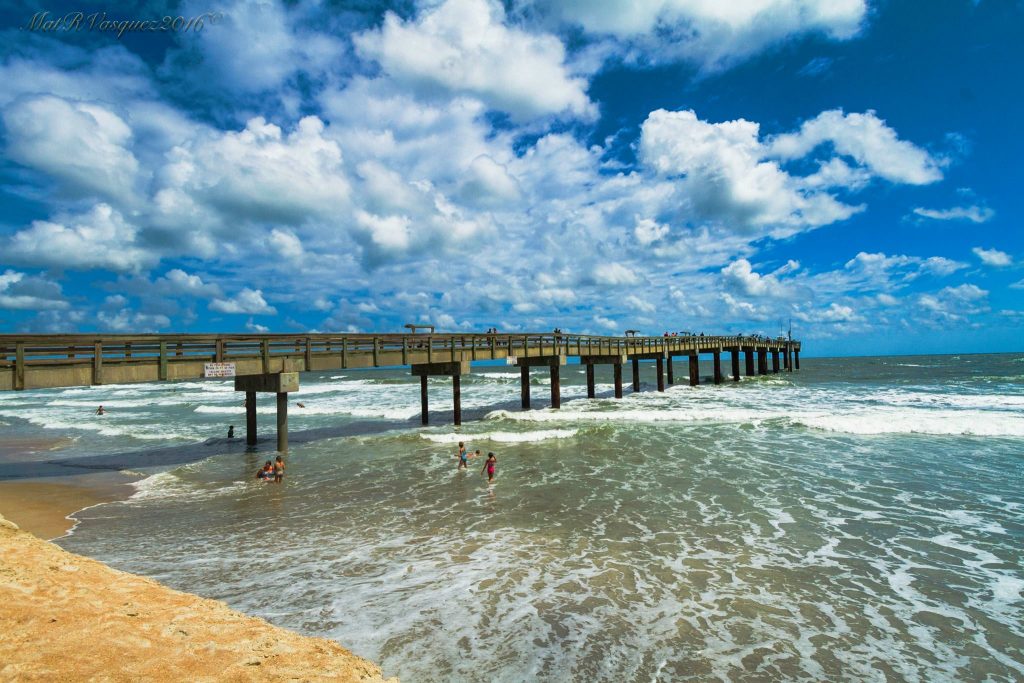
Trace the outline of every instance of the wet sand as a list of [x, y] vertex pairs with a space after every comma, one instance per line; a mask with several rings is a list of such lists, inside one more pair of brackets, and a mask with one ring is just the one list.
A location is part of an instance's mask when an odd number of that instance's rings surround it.
[[0, 680], [221, 681], [299, 680], [303, 681], [384, 682], [379, 666], [355, 656], [331, 640], [300, 635], [230, 609], [222, 603], [175, 591], [152, 580], [115, 570], [97, 561], [76, 555], [15, 528], [0, 516], [0, 633], [4, 634], [4, 655], [0, 660]]
[[103, 472], [50, 478], [43, 480], [16, 480], [0, 481], [0, 514], [17, 524], [22, 529], [44, 539], [54, 539], [65, 535], [76, 522], [68, 516], [84, 508], [99, 504], [128, 498], [135, 490], [129, 484], [138, 478], [133, 476], [116, 472]]

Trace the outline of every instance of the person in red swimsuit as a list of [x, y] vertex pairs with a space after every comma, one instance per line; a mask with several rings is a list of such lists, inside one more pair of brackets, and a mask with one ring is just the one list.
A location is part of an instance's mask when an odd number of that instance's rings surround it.
[[495, 473], [496, 463], [497, 461], [494, 452], [489, 452], [487, 459], [481, 471], [481, 475], [485, 470], [488, 475], [488, 482], [493, 481]]

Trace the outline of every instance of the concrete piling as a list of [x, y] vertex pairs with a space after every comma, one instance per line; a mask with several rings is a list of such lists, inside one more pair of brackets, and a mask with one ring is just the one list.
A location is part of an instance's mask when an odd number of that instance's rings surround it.
[[779, 357], [780, 355], [778, 349], [772, 350], [772, 370], [773, 374], [779, 372], [780, 368]]
[[731, 350], [731, 365], [733, 381], [738, 382], [740, 381], [740, 352], [738, 348]]
[[700, 384], [699, 371], [699, 359], [698, 354], [694, 353], [689, 356], [689, 382], [690, 386], [696, 386]]
[[663, 369], [664, 367], [664, 357], [660, 354], [656, 359], [657, 390], [660, 392], [665, 392], [665, 382]]
[[721, 351], [716, 349], [713, 353], [713, 378], [714, 384], [718, 385], [722, 383], [721, 360]]
[[256, 401], [256, 392], [252, 391], [245, 392], [246, 426], [246, 444], [253, 447], [257, 441], [257, 424]]
[[634, 357], [632, 360], [632, 384], [633, 392], [639, 392], [640, 388], [639, 369], [639, 359]]
[[276, 415], [277, 425], [277, 451], [284, 453], [288, 453], [288, 393], [280, 392], [277, 395]]
[[744, 351], [745, 361], [745, 374], [749, 377], [756, 376], [754, 358], [755, 352], [753, 348], [749, 348]]

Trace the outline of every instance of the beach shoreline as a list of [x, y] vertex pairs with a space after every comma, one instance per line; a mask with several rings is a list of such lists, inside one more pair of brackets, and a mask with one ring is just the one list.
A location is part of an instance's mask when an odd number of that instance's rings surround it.
[[104, 504], [128, 499], [136, 490], [130, 485], [143, 477], [120, 472], [98, 472], [78, 474], [42, 479], [20, 479], [0, 481], [0, 514], [17, 524], [20, 528], [44, 540], [54, 540], [73, 532], [78, 523], [75, 514], [85, 509]]
[[386, 683], [378, 666], [351, 653], [331, 640], [301, 635], [228, 608], [224, 603], [176, 591], [153, 580], [116, 570], [98, 561], [74, 554], [21, 530], [0, 516], [0, 588], [6, 596], [0, 608], [0, 629], [4, 634], [6, 655], [0, 663], [0, 678], [7, 680], [54, 680], [103, 678], [113, 680], [326, 680], [371, 683]]

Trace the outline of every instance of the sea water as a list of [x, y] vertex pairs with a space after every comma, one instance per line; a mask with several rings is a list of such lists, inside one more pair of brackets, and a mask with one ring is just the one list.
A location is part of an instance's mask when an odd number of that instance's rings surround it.
[[[290, 396], [291, 449], [283, 485], [258, 483], [254, 471], [273, 455], [273, 396], [259, 402], [262, 439], [255, 452], [223, 438], [229, 423], [244, 438], [244, 409], [229, 380], [0, 393], [0, 428], [10, 433], [73, 435], [72, 447], [46, 456], [78, 465], [131, 467], [149, 473], [130, 500], [85, 510], [74, 534], [59, 541], [66, 548], [238, 608], [300, 632], [334, 639], [406, 681], [953, 680], [1023, 680], [1024, 668], [1024, 357], [1019, 354], [803, 360], [802, 370], [712, 385], [706, 366], [700, 387], [687, 386], [684, 363], [676, 363], [676, 385], [657, 393], [652, 363], [641, 364], [642, 391], [613, 399], [610, 367], [598, 367], [598, 399], [586, 400], [583, 367], [562, 367], [562, 409], [550, 410], [547, 369], [532, 370], [533, 411], [520, 411], [518, 368], [478, 367], [462, 381], [463, 427], [451, 427], [451, 380], [429, 380], [433, 427], [419, 427], [419, 381], [400, 369], [303, 374], [301, 391]], [[488, 486], [479, 458], [458, 472], [454, 455], [458, 440], [498, 458], [496, 482]]]

